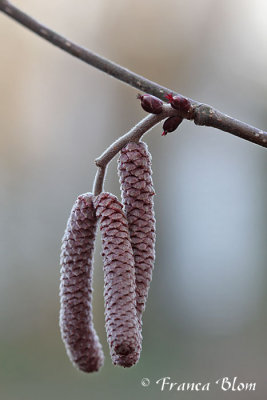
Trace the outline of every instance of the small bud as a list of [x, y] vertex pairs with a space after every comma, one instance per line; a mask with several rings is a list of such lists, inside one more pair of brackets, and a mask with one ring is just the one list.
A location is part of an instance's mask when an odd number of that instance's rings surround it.
[[163, 130], [162, 136], [166, 136], [168, 134], [166, 133], [172, 132], [177, 129], [177, 128], [181, 123], [183, 120], [183, 118], [178, 116], [168, 117], [164, 122], [163, 127], [164, 132]]
[[182, 114], [186, 119], [189, 115], [188, 114], [191, 109], [191, 105], [189, 100], [184, 97], [178, 95], [174, 96], [170, 93], [165, 96], [169, 101], [171, 105], [173, 108], [178, 110], [180, 114]]
[[163, 108], [163, 102], [159, 99], [158, 98], [148, 94], [142, 95], [138, 94], [137, 99], [141, 100], [141, 105], [143, 109], [147, 112], [154, 114], [159, 114], [162, 112]]

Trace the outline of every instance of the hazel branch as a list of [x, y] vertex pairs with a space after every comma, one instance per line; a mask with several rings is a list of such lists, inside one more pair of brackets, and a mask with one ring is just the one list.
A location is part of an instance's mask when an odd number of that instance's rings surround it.
[[[121, 81], [139, 90], [155, 96], [165, 101], [165, 94], [173, 91], [155, 83], [93, 52], [83, 47], [78, 45], [43, 25], [20, 10], [7, 0], [0, 0], [0, 10], [4, 13], [44, 39], [75, 57]], [[249, 125], [226, 115], [222, 113], [210, 106], [182, 96], [185, 99], [189, 100], [190, 104], [194, 111], [191, 118], [196, 125], [209, 126], [227, 132], [261, 146], [267, 148], [267, 132]], [[173, 92], [174, 96], [180, 94]]]
[[98, 168], [95, 178], [93, 187], [93, 191], [94, 195], [98, 195], [103, 191], [103, 187], [105, 176], [106, 169], [109, 163], [127, 143], [132, 142], [130, 141], [138, 142], [141, 138], [147, 132], [161, 121], [169, 117], [177, 115], [177, 110], [173, 109], [170, 105], [163, 104], [163, 110], [160, 114], [154, 115], [155, 114], [150, 114], [142, 120], [136, 125], [127, 133], [120, 137], [107, 148], [95, 161]]

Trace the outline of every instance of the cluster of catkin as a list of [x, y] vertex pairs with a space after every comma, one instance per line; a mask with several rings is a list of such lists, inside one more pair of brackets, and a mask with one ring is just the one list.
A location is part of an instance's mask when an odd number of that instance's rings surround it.
[[102, 240], [102, 251], [104, 270], [105, 323], [110, 352], [113, 364], [125, 367], [130, 367], [138, 362], [142, 345], [142, 315], [144, 311], [153, 269], [155, 257], [155, 221], [153, 207], [153, 198], [154, 192], [152, 178], [151, 157], [146, 144], [142, 142], [130, 142], [121, 151], [118, 163], [118, 172], [121, 185], [122, 203], [111, 193], [103, 192], [98, 196], [88, 193], [79, 196], [72, 209], [62, 241], [62, 247], [60, 260], [61, 268], [60, 297], [60, 324], [61, 334], [69, 357], [75, 366], [85, 372], [97, 371], [103, 364], [104, 358], [101, 345], [93, 325], [92, 306], [92, 291], [93, 255], [97, 226], [99, 224]]

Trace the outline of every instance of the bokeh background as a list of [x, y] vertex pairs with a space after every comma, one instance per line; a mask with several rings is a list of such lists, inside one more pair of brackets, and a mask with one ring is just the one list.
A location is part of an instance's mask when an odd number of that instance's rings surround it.
[[[1, 261], [0, 300], [0, 400], [93, 399], [195, 399], [265, 399], [267, 388], [267, 281], [266, 150], [228, 134], [185, 121], [177, 132], [162, 138], [160, 125], [143, 138], [148, 143], [153, 159], [157, 228], [156, 263], [144, 321], [142, 358], [136, 367], [126, 370], [112, 366], [107, 348], [104, 326], [102, 262], [99, 237], [95, 254], [94, 293], [94, 320], [106, 354], [105, 365], [98, 374], [87, 375], [74, 369], [67, 358], [58, 327], [59, 297], [59, 258], [61, 239], [71, 207], [78, 194], [91, 191], [95, 171], [94, 160], [115, 139], [127, 131], [145, 115], [136, 99], [137, 91], [111, 78], [66, 54], [1, 14], [0, 19], [0, 130], [1, 139], [0, 176], [1, 181], [0, 232]], [[267, 4], [265, 0], [166, 0], [60, 1], [24, 0], [13, 3], [65, 36], [144, 76], [194, 99], [207, 103], [232, 116], [266, 130], [267, 124], [266, 102], [267, 98]], [[211, 392], [161, 392], [155, 381], [168, 375], [172, 382], [211, 382]], [[256, 392], [223, 392], [214, 382], [222, 377], [237, 378], [239, 382], [257, 382]], [[120, 195], [115, 160], [108, 171], [105, 189]], [[145, 388], [140, 384], [143, 377], [150, 378], [151, 385]]]

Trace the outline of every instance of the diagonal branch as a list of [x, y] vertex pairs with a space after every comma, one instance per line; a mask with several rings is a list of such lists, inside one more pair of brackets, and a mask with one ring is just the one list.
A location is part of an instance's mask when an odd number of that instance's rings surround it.
[[[139, 90], [155, 96], [165, 101], [165, 94], [172, 91], [133, 72], [87, 49], [76, 44], [43, 25], [17, 8], [7, 0], [0, 0], [0, 11], [1, 11], [27, 28], [51, 43], [77, 58], [127, 84]], [[209, 105], [203, 104], [188, 98], [193, 108], [192, 119], [198, 125], [210, 126], [229, 133], [264, 147], [267, 147], [267, 132], [248, 125], [238, 120], [232, 118], [220, 112]], [[172, 92], [176, 95], [178, 93]]]

